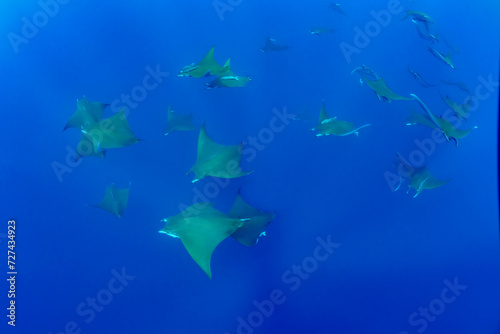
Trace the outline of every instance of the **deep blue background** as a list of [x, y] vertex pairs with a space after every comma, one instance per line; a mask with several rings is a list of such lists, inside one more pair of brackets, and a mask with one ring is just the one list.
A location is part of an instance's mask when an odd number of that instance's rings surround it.
[[[340, 42], [353, 43], [355, 25], [363, 29], [373, 18], [369, 11], [387, 9], [387, 1], [345, 2], [346, 17], [329, 10], [327, 1], [243, 1], [220, 19], [211, 1], [70, 1], [16, 54], [6, 36], [12, 32], [20, 35], [24, 17], [30, 18], [41, 9], [37, 2], [1, 1], [0, 6], [0, 46], [1, 154], [0, 165], [2, 234], [9, 218], [17, 219], [17, 327], [12, 329], [2, 314], [1, 332], [59, 334], [69, 321], [75, 321], [83, 333], [237, 333], [237, 316], [246, 319], [255, 308], [252, 301], [267, 299], [274, 288], [283, 290], [287, 299], [254, 333], [417, 333], [418, 326], [410, 326], [408, 316], [441, 295], [445, 279], [469, 286], [427, 329], [425, 333], [500, 333], [499, 238], [496, 152], [498, 88], [479, 105], [463, 128], [479, 126], [455, 148], [453, 143], [440, 144], [426, 162], [437, 178], [454, 180], [441, 188], [424, 192], [414, 199], [402, 190], [392, 193], [383, 176], [386, 171], [395, 172], [396, 150], [407, 156], [417, 148], [413, 140], [429, 138], [430, 128], [404, 126], [409, 106], [419, 107], [414, 101], [380, 102], [366, 84], [363, 88], [351, 70], [363, 63], [376, 70], [399, 95], [418, 94], [437, 115], [447, 110], [436, 89], [420, 87], [406, 71], [408, 65], [435, 84], [440, 78], [466, 82], [473, 90], [480, 85], [479, 76], [498, 82], [499, 1], [401, 1], [402, 8], [425, 11], [437, 21], [433, 28], [461, 50], [454, 56], [457, 72], [437, 60], [425, 48], [410, 20], [401, 21], [403, 13], [392, 16], [389, 24], [348, 64], [339, 47]], [[360, 124], [372, 123], [357, 136], [316, 138], [309, 130], [315, 123], [291, 122], [251, 161], [243, 161], [244, 170], [256, 170], [251, 175], [234, 180], [213, 199], [217, 208], [227, 212], [240, 186], [245, 199], [256, 208], [278, 212], [265, 237], [253, 248], [245, 248], [230, 238], [221, 243], [212, 256], [213, 281], [208, 279], [178, 241], [158, 233], [161, 219], [178, 213], [180, 203], [191, 204], [196, 189], [203, 191], [210, 178], [191, 185], [192, 176], [185, 175], [196, 159], [197, 131], [162, 135], [168, 104], [181, 113], [193, 113], [198, 125], [205, 121], [208, 133], [219, 143], [236, 144], [268, 127], [274, 109], [298, 112], [305, 106], [316, 119], [323, 98], [331, 115]], [[64, 163], [67, 146], [75, 148], [80, 136], [77, 130], [61, 131], [82, 96], [109, 103], [141, 84], [149, 65], [171, 73], [127, 118], [134, 131], [144, 142], [126, 148], [110, 150], [105, 159], [87, 158], [60, 182], [51, 167], [54, 161]], [[176, 78], [181, 67], [200, 60], [213, 44], [219, 64], [230, 58], [235, 74], [252, 76], [247, 88], [206, 90], [202, 86], [210, 79]], [[76, 306], [108, 286], [113, 271], [123, 269], [136, 278], [88, 324], [76, 312]], [[342, 245], [294, 292], [282, 279], [283, 273], [313, 254], [318, 238], [328, 238]], [[122, 188], [132, 181], [129, 204], [122, 220], [84, 204], [98, 202], [112, 181]], [[258, 51], [268, 35], [291, 47], [287, 52], [263, 54]], [[337, 33], [318, 37], [307, 34], [312, 26], [336, 27]], [[438, 88], [460, 102], [466, 94], [449, 85]], [[2, 278], [2, 309], [5, 313], [7, 285]], [[442, 41], [435, 46], [445, 53], [448, 49]], [[6, 249], [6, 238], [0, 238], [2, 249]]]

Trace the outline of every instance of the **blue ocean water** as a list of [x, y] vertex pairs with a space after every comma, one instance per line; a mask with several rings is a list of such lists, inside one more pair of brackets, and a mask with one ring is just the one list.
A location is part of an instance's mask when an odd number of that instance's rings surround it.
[[[341, 3], [346, 15], [332, 10], [328, 1], [106, 1], [49, 0], [22, 2], [6, 0], [0, 2], [2, 75], [0, 79], [2, 154], [0, 166], [2, 275], [1, 333], [243, 333], [247, 334], [288, 333], [500, 333], [500, 274], [497, 161], [500, 5], [499, 1], [362, 1]], [[206, 199], [227, 214], [239, 189], [247, 202], [260, 210], [277, 213], [257, 245], [247, 248], [228, 237], [213, 252], [211, 281], [190, 257], [179, 240], [157, 232], [165, 225], [161, 219], [178, 214], [183, 205]], [[105, 158], [85, 157], [76, 163], [71, 158], [81, 135], [77, 129], [62, 130], [82, 97], [109, 104], [105, 118], [125, 107], [129, 124], [141, 142], [124, 148], [110, 149]], [[449, 109], [439, 95], [439, 91], [462, 103], [471, 95], [473, 103], [468, 120], [461, 123], [462, 130], [478, 126], [456, 146], [454, 142], [436, 142], [429, 127], [405, 125], [410, 109], [424, 113], [416, 101], [380, 101], [366, 82], [350, 71], [363, 64], [371, 68], [399, 95], [417, 94], [437, 116]], [[225, 146], [245, 142], [241, 167], [252, 174], [226, 182], [208, 177], [192, 184], [193, 175], [185, 175], [196, 161], [198, 131], [182, 131], [163, 136], [168, 105], [181, 114], [192, 114], [198, 126], [204, 122], [211, 138]], [[199, 61], [214, 44], [216, 61], [222, 65], [229, 57], [234, 74], [252, 77], [246, 87], [203, 89], [212, 78], [181, 78], [176, 75], [185, 66]], [[425, 163], [436, 178], [451, 182], [413, 198], [415, 189], [406, 194], [408, 180], [394, 193], [398, 151], [406, 159]], [[309, 130], [315, 126], [323, 100], [329, 115], [368, 126], [355, 135], [317, 137]], [[99, 202], [111, 182], [123, 189], [131, 183], [129, 202], [122, 219], [86, 205]], [[410, 17], [402, 21], [406, 10], [423, 11], [431, 16], [430, 34], [439, 34], [441, 41], [433, 43], [420, 38]], [[16, 220], [15, 297], [11, 296], [7, 262], [8, 220]], [[259, 51], [268, 36], [289, 47], [287, 51], [263, 53]], [[429, 44], [444, 54], [451, 53], [456, 69], [449, 67], [426, 50]], [[423, 88], [407, 70], [408, 66], [438, 87]], [[471, 94], [441, 83], [441, 79], [467, 83]], [[335, 33], [313, 36], [308, 31], [315, 26], [336, 29]], [[291, 120], [306, 107], [312, 122]], [[15, 323], [7, 309], [15, 299]]]

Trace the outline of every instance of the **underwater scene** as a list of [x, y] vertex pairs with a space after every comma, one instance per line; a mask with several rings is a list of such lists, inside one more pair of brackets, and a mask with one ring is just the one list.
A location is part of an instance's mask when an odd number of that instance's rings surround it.
[[0, 78], [2, 157], [0, 164], [1, 198], [0, 248], [2, 255], [1, 333], [40, 334], [162, 333], [183, 334], [390, 334], [500, 334], [500, 272], [498, 170], [500, 1], [368, 0], [336, 2], [325, 0], [304, 1], [196, 0], [186, 1], [4, 0], [0, 2], [2, 74]]

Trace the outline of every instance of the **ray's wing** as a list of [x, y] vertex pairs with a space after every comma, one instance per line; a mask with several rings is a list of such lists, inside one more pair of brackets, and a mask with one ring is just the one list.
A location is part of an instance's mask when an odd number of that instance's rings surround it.
[[220, 152], [227, 146], [219, 144], [212, 140], [209, 136], [206, 130], [205, 124], [204, 122], [200, 130], [198, 142], [197, 158], [197, 162], [200, 161], [204, 161], [209, 159], [213, 157]]
[[431, 175], [425, 182], [423, 186], [426, 189], [433, 189], [441, 186], [451, 181], [451, 179], [445, 180], [439, 180], [435, 178], [435, 177]]
[[243, 226], [234, 232], [231, 236], [245, 246], [252, 246], [256, 244], [260, 236], [264, 234], [266, 228], [274, 218], [274, 214], [260, 211], [247, 204], [243, 199], [239, 193], [238, 194], [228, 216], [244, 220]]
[[318, 121], [318, 125], [323, 123], [326, 120], [331, 118], [327, 112], [326, 109], [324, 101], [323, 100], [321, 111], [320, 109], [320, 113]]

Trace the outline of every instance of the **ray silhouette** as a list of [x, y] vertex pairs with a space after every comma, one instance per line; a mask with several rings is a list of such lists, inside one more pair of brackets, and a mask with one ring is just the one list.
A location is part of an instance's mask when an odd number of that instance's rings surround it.
[[337, 120], [337, 117], [330, 117], [326, 110], [324, 101], [323, 102], [318, 122], [317, 127], [310, 130], [313, 131], [317, 131], [316, 136], [327, 136], [329, 135], [344, 136], [352, 134], [358, 135], [358, 130], [365, 127], [370, 126], [370, 124], [366, 124], [358, 127], [355, 126], [353, 122], [349, 122], [345, 121]]
[[464, 104], [460, 104], [456, 102], [447, 96], [440, 93], [440, 95], [444, 102], [448, 105], [450, 109], [454, 112], [455, 116], [461, 120], [466, 120], [469, 116], [469, 112], [472, 105], [472, 99], [469, 97], [468, 101]]
[[111, 117], [91, 124], [82, 129], [82, 132], [88, 135], [92, 140], [95, 152], [100, 152], [98, 151], [114, 148], [125, 147], [131, 145], [140, 141], [133, 133], [126, 119], [124, 110], [123, 110]]
[[[409, 193], [410, 188], [417, 190], [413, 198], [417, 197], [423, 190], [428, 189], [433, 189], [441, 186], [451, 181], [451, 179], [445, 180], [439, 180], [434, 177], [430, 172], [426, 166], [421, 167], [417, 168], [412, 166], [407, 162], [403, 158], [398, 152], [397, 154], [398, 158], [405, 171], [409, 178], [409, 184], [407, 194]], [[399, 167], [397, 172], [400, 173]], [[396, 190], [400, 188], [398, 186]]]
[[265, 230], [270, 223], [275, 217], [274, 213], [263, 212], [251, 206], [244, 201], [239, 191], [237, 196], [230, 211], [229, 216], [234, 218], [243, 219], [244, 221], [242, 226], [230, 235], [235, 239], [242, 244], [246, 246], [254, 246], [258, 241], [260, 236], [265, 236]]
[[164, 135], [167, 135], [174, 131], [188, 131], [193, 130], [197, 128], [194, 124], [192, 114], [186, 115], [182, 115], [172, 110], [170, 106], [168, 106], [167, 117], [167, 125], [164, 130]]
[[98, 204], [94, 205], [90, 205], [90, 206], [103, 209], [120, 218], [124, 215], [123, 214], [128, 202], [129, 190], [131, 188], [119, 189], [113, 184], [112, 184], [106, 188], [104, 199]]
[[212, 75], [218, 75], [225, 71], [224, 67], [220, 65], [215, 61], [214, 56], [214, 52], [215, 46], [213, 46], [206, 55], [200, 62], [196, 64], [192, 63], [191, 65], [186, 66], [179, 72], [178, 77], [189, 77], [200, 78], [206, 76], [207, 74]]
[[224, 72], [217, 76], [217, 78], [207, 83], [205, 89], [209, 89], [221, 87], [242, 87], [246, 85], [251, 79], [250, 77], [236, 76], [233, 72], [230, 66], [230, 59], [228, 59], [224, 66]]
[[219, 144], [212, 140], [208, 135], [205, 128], [205, 123], [201, 127], [198, 141], [197, 160], [189, 172], [194, 172], [196, 178], [191, 182], [195, 182], [207, 176], [210, 176], [222, 178], [236, 178], [252, 173], [242, 171], [240, 166], [243, 144], [235, 145], [225, 145]]
[[410, 114], [407, 120], [407, 125], [421, 124], [431, 128], [439, 130], [443, 134], [447, 141], [454, 140], [458, 147], [458, 139], [461, 139], [468, 135], [471, 130], [477, 128], [477, 126], [467, 130], [458, 129], [453, 126], [451, 122], [441, 117], [436, 117], [419, 97], [414, 94], [410, 94], [419, 104], [426, 113], [426, 115], [414, 112], [413, 109], [410, 109]]
[[277, 41], [276, 40], [269, 37], [267, 37], [265, 44], [260, 50], [262, 52], [272, 52], [288, 50], [289, 48], [289, 46], [285, 45], [279, 45], [275, 43]]
[[109, 105], [98, 102], [90, 102], [85, 96], [81, 99], [77, 99], [77, 109], [65, 126], [63, 130], [64, 131], [69, 128], [76, 128], [80, 130], [84, 127], [92, 123], [99, 122], [102, 118], [104, 109]]
[[225, 239], [232, 234], [243, 225], [243, 219], [233, 218], [213, 208], [212, 203], [198, 203], [189, 207], [178, 215], [172, 216], [162, 220], [166, 224], [159, 232], [175, 238], [179, 238], [190, 255], [193, 259], [202, 269], [211, 280], [212, 278], [211, 268], [210, 264], [212, 255], [216, 247]]
[[411, 98], [404, 97], [397, 94], [392, 91], [386, 84], [384, 79], [380, 78], [376, 80], [371, 80], [362, 75], [361, 75], [370, 88], [374, 90], [376, 94], [380, 101], [381, 100], [388, 101], [389, 103], [393, 100], [411, 100]]

